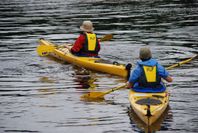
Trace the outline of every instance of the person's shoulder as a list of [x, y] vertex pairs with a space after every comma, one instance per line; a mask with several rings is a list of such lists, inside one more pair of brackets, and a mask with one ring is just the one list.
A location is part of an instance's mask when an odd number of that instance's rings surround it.
[[85, 38], [85, 35], [83, 34], [79, 34], [78, 38], [77, 39], [78, 41], [83, 42]]
[[136, 65], [140, 65], [142, 62], [143, 61], [139, 60], [136, 62]]
[[157, 59], [151, 58], [150, 61], [156, 63], [158, 63]]
[[87, 35], [83, 32], [80, 32], [79, 37], [81, 38], [83, 38]]
[[143, 65], [141, 60], [138, 60], [136, 63], [136, 67], [135, 68], [136, 70], [140, 69], [142, 65]]
[[140, 60], [136, 63], [140, 66], [145, 66], [143, 65], [148, 66], [154, 66], [158, 64], [157, 60], [152, 58], [151, 59], [144, 61]]
[[150, 60], [149, 59], [147, 63], [152, 66], [158, 65], [158, 61], [156, 59], [152, 58]]
[[79, 37], [83, 37], [83, 39], [86, 35], [86, 33], [82, 31], [79, 32]]

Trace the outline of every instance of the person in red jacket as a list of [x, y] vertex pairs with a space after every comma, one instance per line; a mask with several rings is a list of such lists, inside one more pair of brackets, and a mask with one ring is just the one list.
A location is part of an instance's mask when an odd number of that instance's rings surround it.
[[77, 56], [94, 57], [99, 57], [98, 54], [100, 50], [100, 44], [96, 35], [93, 31], [94, 30], [93, 25], [91, 21], [83, 21], [82, 25], [80, 27], [81, 31], [82, 30], [80, 35], [79, 36], [76, 40], [72, 48], [70, 48], [67, 46], [66, 46], [71, 52], [73, 54]]

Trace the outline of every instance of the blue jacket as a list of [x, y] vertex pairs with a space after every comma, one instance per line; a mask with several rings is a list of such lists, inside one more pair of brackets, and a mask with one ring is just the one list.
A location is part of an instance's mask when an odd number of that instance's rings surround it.
[[159, 88], [143, 88], [138, 85], [138, 80], [142, 73], [143, 73], [143, 68], [142, 70], [141, 65], [150, 66], [155, 66], [156, 64], [158, 71], [158, 76], [160, 76], [162, 78], [166, 78], [170, 75], [169, 74], [165, 69], [164, 67], [159, 64], [156, 60], [151, 58], [152, 59], [150, 59], [146, 61], [141, 61], [141, 60], [137, 62], [137, 66], [136, 67], [131, 73], [129, 80], [130, 83], [133, 83], [134, 87], [133, 85], [133, 90], [137, 91], [138, 92], [163, 92], [165, 89], [165, 85], [164, 87], [163, 83], [161, 83], [161, 87]]

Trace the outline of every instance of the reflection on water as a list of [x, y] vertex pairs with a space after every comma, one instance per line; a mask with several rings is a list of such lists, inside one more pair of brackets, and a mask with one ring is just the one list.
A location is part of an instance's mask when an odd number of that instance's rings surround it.
[[[120, 133], [143, 132], [144, 126], [137, 127], [139, 123], [129, 119], [127, 107], [129, 107], [128, 94], [128, 90], [119, 90], [105, 96], [104, 100], [99, 102], [87, 101], [81, 101], [80, 96], [91, 91], [104, 91], [122, 84], [126, 81], [120, 77], [114, 76], [107, 74], [88, 71], [61, 61], [46, 57], [39, 57], [35, 50], [38, 44], [37, 40], [42, 37], [51, 40], [57, 44], [61, 44], [67, 42], [73, 44], [79, 33], [79, 27], [83, 20], [89, 19], [93, 21], [95, 30], [99, 38], [107, 34], [113, 34], [114, 36], [112, 40], [101, 43], [102, 48], [100, 54], [101, 57], [110, 61], [116, 61], [122, 64], [127, 64], [129, 61], [135, 64], [138, 58], [138, 50], [143, 46], [149, 46], [153, 53], [153, 57], [158, 59], [161, 64], [165, 66], [169, 66], [183, 59], [191, 57], [197, 54], [198, 48], [198, 21], [198, 5], [197, 0], [124, 0], [120, 1], [112, 0], [44, 0], [41, 1], [37, 0], [32, 1], [20, 0], [0, 0], [0, 7], [0, 100], [0, 132], [40, 132], [44, 133], [55, 132], [60, 133], [64, 132], [77, 133], [81, 132], [84, 133], [90, 132], [99, 133], [115, 132]], [[197, 133], [197, 119], [198, 106], [197, 102], [198, 74], [198, 61], [196, 59], [191, 62], [180, 67], [170, 70], [170, 72], [174, 79], [174, 83], [168, 84], [168, 88], [171, 94], [170, 101], [171, 113], [169, 112], [166, 119], [162, 122], [161, 127], [153, 130], [167, 131], [173, 133], [177, 132], [184, 133], [188, 132]]]
[[80, 88], [91, 90], [93, 90], [98, 86], [94, 83], [96, 80], [96, 79], [93, 72], [90, 71], [83, 68], [75, 67], [74, 80], [74, 82], [80, 83], [79, 84], [81, 87]]

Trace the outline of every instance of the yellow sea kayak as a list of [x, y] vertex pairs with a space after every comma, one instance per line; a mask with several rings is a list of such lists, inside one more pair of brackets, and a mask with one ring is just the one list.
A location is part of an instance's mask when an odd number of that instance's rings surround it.
[[167, 91], [160, 93], [146, 93], [136, 92], [132, 90], [130, 90], [129, 95], [129, 100], [132, 108], [139, 118], [146, 124], [150, 126], [151, 125], [157, 121], [162, 114], [166, 109], [168, 105], [169, 101], [169, 94]]
[[102, 72], [111, 74], [127, 78], [128, 75], [130, 71], [130, 67], [120, 64], [107, 63], [102, 60], [101, 58], [87, 57], [81, 57], [73, 55], [67, 48], [61, 47], [56, 47], [53, 49], [54, 45], [55, 47], [56, 45], [44, 39], [40, 39], [39, 41], [39, 45], [37, 48], [38, 51], [38, 47], [42, 45], [42, 46], [44, 45], [48, 47], [51, 49], [49, 55], [72, 64], [81, 67], [92, 70]]

